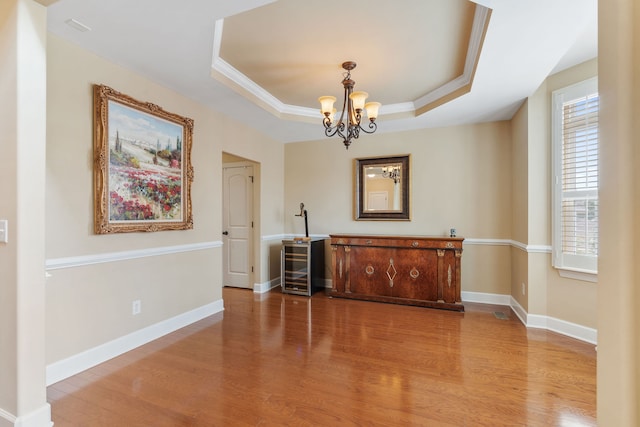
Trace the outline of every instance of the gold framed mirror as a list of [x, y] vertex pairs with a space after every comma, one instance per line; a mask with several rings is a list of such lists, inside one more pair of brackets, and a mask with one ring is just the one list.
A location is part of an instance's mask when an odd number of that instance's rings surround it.
[[355, 159], [355, 169], [356, 173], [355, 186], [355, 220], [410, 220], [410, 155], [399, 155], [395, 156]]

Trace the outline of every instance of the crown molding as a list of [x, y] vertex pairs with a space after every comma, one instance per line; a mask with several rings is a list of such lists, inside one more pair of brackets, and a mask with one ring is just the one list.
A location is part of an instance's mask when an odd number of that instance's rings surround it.
[[[463, 74], [446, 83], [416, 100], [382, 106], [378, 114], [386, 119], [395, 119], [420, 115], [438, 106], [469, 92], [480, 56], [491, 13], [491, 9], [480, 4], [476, 4], [473, 23], [469, 41]], [[314, 122], [320, 119], [317, 109], [295, 105], [285, 104], [223, 59], [220, 54], [224, 24], [224, 19], [217, 19], [214, 25], [213, 51], [211, 69], [211, 76], [275, 116], [281, 118], [309, 122]]]

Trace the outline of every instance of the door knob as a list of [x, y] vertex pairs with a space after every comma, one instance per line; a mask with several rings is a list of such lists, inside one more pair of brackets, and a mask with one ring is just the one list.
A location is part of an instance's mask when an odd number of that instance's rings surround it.
[[227, 231], [223, 231], [222, 235], [223, 233], [223, 235], [227, 235], [230, 233]]

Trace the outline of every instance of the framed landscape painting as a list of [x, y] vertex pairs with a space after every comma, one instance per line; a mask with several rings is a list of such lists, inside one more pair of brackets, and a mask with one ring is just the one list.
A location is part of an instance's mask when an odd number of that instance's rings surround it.
[[194, 174], [190, 159], [194, 120], [165, 111], [157, 105], [138, 101], [103, 85], [94, 85], [94, 227], [97, 234], [124, 232], [175, 230], [193, 229], [190, 189]]

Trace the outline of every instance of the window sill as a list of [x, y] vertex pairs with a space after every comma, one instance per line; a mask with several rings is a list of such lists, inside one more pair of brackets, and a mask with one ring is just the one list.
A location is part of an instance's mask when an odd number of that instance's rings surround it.
[[590, 282], [597, 283], [598, 281], [597, 271], [584, 270], [576, 269], [572, 269], [564, 267], [556, 267], [560, 276], [566, 278]]

